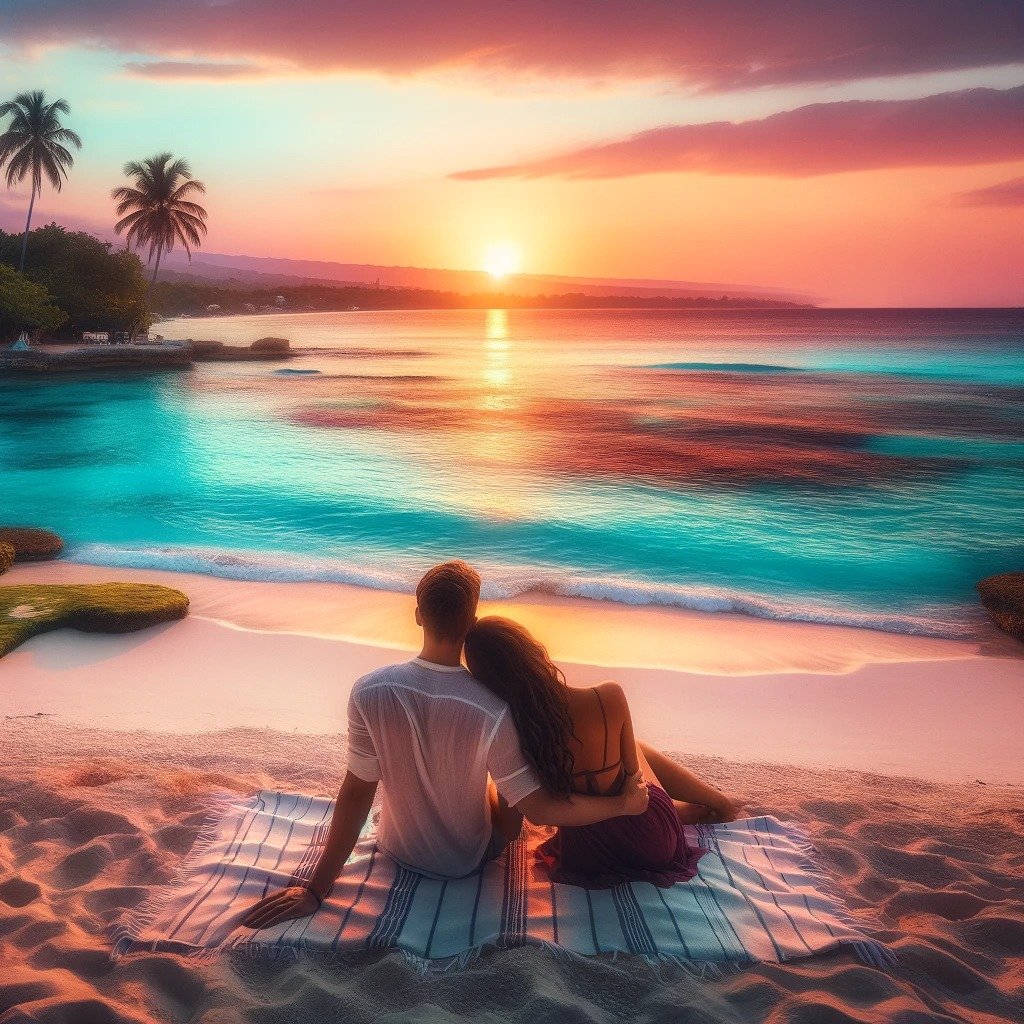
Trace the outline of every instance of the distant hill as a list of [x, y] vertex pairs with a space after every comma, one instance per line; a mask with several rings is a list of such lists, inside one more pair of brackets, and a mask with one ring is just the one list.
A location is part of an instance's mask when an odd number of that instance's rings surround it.
[[813, 298], [794, 291], [742, 284], [648, 279], [612, 279], [526, 274], [512, 275], [497, 283], [485, 272], [358, 264], [231, 255], [199, 252], [189, 265], [183, 253], [174, 252], [165, 258], [166, 276], [161, 270], [161, 278], [178, 281], [189, 280], [225, 283], [233, 281], [255, 287], [318, 285], [368, 285], [385, 288], [409, 288], [473, 294], [500, 289], [503, 293], [515, 295], [550, 295], [571, 293], [592, 296], [695, 298], [738, 298], [769, 299], [786, 302], [811, 303]]
[[640, 308], [678, 309], [790, 309], [799, 305], [781, 299], [749, 296], [729, 297], [644, 295], [588, 295], [577, 292], [525, 295], [494, 292], [465, 293], [418, 288], [333, 283], [295, 285], [276, 283], [271, 287], [232, 279], [217, 281], [185, 278], [173, 271], [158, 281], [151, 295], [151, 306], [162, 318], [215, 316], [259, 313], [351, 311], [358, 310], [533, 308], [575, 309]]

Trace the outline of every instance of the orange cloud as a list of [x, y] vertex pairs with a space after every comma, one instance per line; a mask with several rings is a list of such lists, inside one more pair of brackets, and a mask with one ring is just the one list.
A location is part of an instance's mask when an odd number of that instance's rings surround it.
[[967, 165], [1015, 160], [1024, 157], [1024, 90], [1024, 86], [1006, 90], [980, 88], [910, 100], [882, 101], [848, 101], [810, 105], [757, 120], [666, 126], [607, 143], [580, 148], [555, 156], [509, 165], [463, 171], [451, 176], [460, 180], [558, 177], [583, 179], [612, 178], [663, 172], [697, 171], [724, 174], [801, 177], [848, 171], [898, 167]]

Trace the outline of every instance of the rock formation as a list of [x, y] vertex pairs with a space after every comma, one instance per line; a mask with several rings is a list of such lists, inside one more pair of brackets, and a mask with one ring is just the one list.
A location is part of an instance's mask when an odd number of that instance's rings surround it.
[[88, 632], [114, 633], [131, 632], [184, 617], [187, 613], [189, 601], [185, 594], [167, 587], [145, 584], [105, 583], [96, 584], [0, 586], [0, 658], [34, 635], [60, 628], [72, 628]]
[[198, 340], [191, 341], [192, 358], [196, 361], [252, 361], [281, 360], [293, 358], [295, 354], [290, 349], [290, 342], [285, 339], [268, 337], [257, 340], [247, 347], [227, 345], [220, 341]]
[[0, 544], [6, 544], [14, 549], [14, 561], [19, 562], [49, 560], [58, 557], [63, 548], [63, 540], [55, 533], [48, 530], [24, 527], [0, 527]]
[[268, 352], [276, 352], [274, 353], [287, 352], [290, 350], [290, 342], [286, 339], [274, 337], [264, 337], [253, 342], [250, 347], [251, 351]]
[[976, 586], [983, 606], [990, 617], [1000, 629], [1024, 643], [1024, 571], [995, 575], [982, 580]]

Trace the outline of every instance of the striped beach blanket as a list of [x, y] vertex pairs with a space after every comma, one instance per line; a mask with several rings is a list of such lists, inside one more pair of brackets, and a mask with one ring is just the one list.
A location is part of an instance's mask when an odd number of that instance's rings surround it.
[[552, 882], [533, 853], [547, 833], [533, 828], [480, 873], [458, 880], [433, 880], [398, 865], [376, 847], [370, 823], [326, 902], [314, 916], [255, 932], [238, 925], [247, 908], [270, 891], [309, 878], [325, 839], [333, 808], [331, 799], [300, 794], [263, 791], [250, 799], [226, 798], [216, 807], [174, 882], [131, 912], [114, 929], [114, 956], [146, 950], [205, 956], [232, 949], [278, 956], [396, 948], [424, 970], [448, 969], [468, 962], [486, 948], [540, 943], [563, 955], [632, 955], [655, 965], [671, 962], [705, 975], [758, 962], [784, 962], [849, 947], [863, 962], [883, 966], [892, 955], [867, 933], [879, 926], [851, 914], [819, 866], [806, 835], [771, 816], [691, 828], [688, 840], [705, 848], [697, 877], [664, 890], [646, 882], [593, 891]]

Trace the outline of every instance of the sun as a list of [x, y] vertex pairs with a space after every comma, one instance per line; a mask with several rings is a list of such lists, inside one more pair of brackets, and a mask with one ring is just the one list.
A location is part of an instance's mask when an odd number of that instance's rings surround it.
[[495, 279], [499, 280], [509, 275], [518, 273], [521, 267], [522, 255], [520, 246], [511, 242], [497, 242], [488, 245], [484, 252], [483, 269]]

